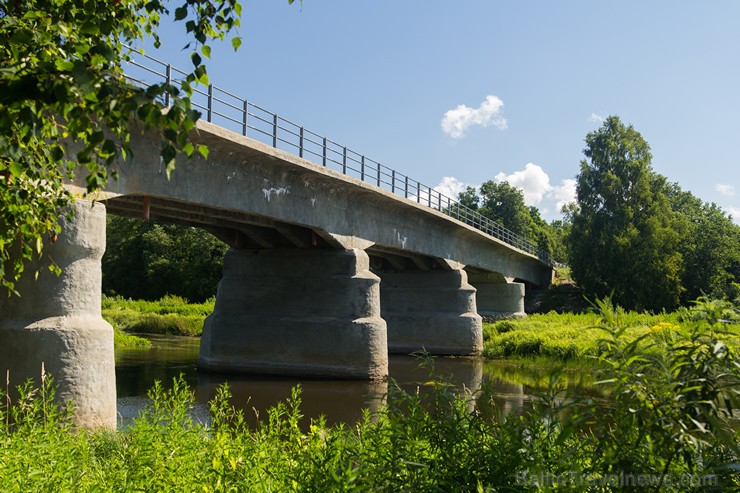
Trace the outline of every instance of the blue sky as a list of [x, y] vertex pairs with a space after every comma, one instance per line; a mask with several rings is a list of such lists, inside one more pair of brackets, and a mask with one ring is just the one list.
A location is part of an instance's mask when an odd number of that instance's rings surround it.
[[[207, 64], [211, 82], [426, 184], [454, 194], [460, 186], [505, 179], [524, 190], [527, 203], [538, 206], [546, 220], [561, 218], [557, 205], [572, 197], [586, 134], [598, 128], [604, 116], [616, 114], [639, 130], [652, 148], [654, 170], [706, 201], [718, 203], [740, 223], [740, 1], [519, 1], [469, 0], [462, 1], [308, 0], [289, 6], [286, 0], [245, 0], [241, 28], [242, 46], [236, 54], [229, 43], [217, 44]], [[163, 49], [146, 52], [186, 69], [190, 63], [184, 44], [184, 26], [163, 26]]]

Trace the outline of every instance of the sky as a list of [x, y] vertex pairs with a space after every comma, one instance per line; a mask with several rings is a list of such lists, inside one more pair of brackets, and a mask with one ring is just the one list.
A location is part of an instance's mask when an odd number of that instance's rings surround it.
[[[207, 68], [212, 83], [454, 197], [466, 187], [503, 179], [523, 190], [526, 204], [538, 207], [546, 220], [561, 219], [560, 206], [573, 199], [587, 133], [597, 130], [607, 115], [616, 115], [639, 131], [652, 148], [654, 170], [706, 202], [717, 203], [740, 224], [740, 27], [740, 2], [733, 0], [693, 1], [638, 0], [607, 1], [483, 0], [413, 2], [398, 0], [304, 0], [289, 6], [287, 0], [243, 0], [241, 47], [236, 53], [229, 42], [215, 44]], [[186, 69], [190, 64], [183, 24], [164, 24], [161, 30], [163, 48], [146, 48], [146, 53]]]

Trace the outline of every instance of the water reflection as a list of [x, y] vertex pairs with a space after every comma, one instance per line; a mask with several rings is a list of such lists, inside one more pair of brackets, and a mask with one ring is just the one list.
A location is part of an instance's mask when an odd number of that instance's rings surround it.
[[[198, 372], [196, 368], [199, 345], [199, 339], [165, 336], [152, 336], [152, 348], [117, 350], [116, 355], [116, 371], [119, 413], [124, 420], [134, 418], [146, 401], [144, 397], [157, 379], [167, 385], [180, 374], [194, 391], [198, 404], [196, 413], [207, 419], [207, 402], [213, 399], [219, 385], [227, 381], [233, 396], [231, 404], [245, 411], [245, 416], [252, 420], [266, 417], [268, 408], [290, 397], [292, 388], [300, 384], [304, 424], [324, 414], [329, 424], [355, 422], [361, 419], [364, 408], [374, 412], [381, 406], [388, 391], [388, 382], [320, 380], [266, 377]], [[478, 358], [434, 358], [430, 361], [408, 356], [391, 356], [389, 360], [389, 375], [406, 393], [425, 392], [432, 386], [430, 374], [432, 367], [437, 380], [442, 379], [460, 392], [470, 396], [471, 411], [479, 402], [493, 403], [502, 415], [521, 412], [532, 400], [534, 395], [546, 387], [549, 370], [520, 367], [504, 362], [484, 362]]]

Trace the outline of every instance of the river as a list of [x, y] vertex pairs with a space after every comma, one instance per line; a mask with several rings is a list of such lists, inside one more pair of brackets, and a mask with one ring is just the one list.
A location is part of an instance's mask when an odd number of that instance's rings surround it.
[[[253, 422], [257, 415], [264, 417], [268, 408], [289, 397], [293, 387], [300, 384], [304, 422], [323, 414], [329, 424], [357, 422], [365, 409], [375, 410], [383, 403], [390, 384], [385, 381], [379, 382], [282, 378], [199, 372], [196, 367], [200, 339], [174, 336], [147, 336], [152, 342], [151, 348], [121, 349], [116, 351], [116, 376], [119, 414], [122, 424], [133, 419], [147, 402], [146, 395], [156, 380], [169, 385], [175, 377], [182, 375], [194, 392], [197, 403], [194, 413], [207, 420], [207, 404], [214, 396], [219, 385], [227, 381], [233, 395], [232, 404], [245, 411], [245, 415]], [[484, 394], [493, 401], [502, 413], [518, 412], [530, 405], [547, 386], [550, 370], [507, 361], [485, 361], [480, 358], [433, 358], [434, 374], [455, 386], [458, 390], [479, 396]], [[423, 360], [410, 356], [390, 356], [389, 361], [390, 380], [407, 392], [423, 391], [431, 386], [430, 368], [422, 366]], [[586, 383], [579, 383], [580, 389], [588, 389], [588, 375], [584, 375]]]

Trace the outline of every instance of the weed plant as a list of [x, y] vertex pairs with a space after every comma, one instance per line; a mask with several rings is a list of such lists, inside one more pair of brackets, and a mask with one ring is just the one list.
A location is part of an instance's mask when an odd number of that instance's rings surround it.
[[129, 300], [118, 297], [111, 297], [103, 296], [102, 315], [114, 328], [124, 332], [175, 335], [190, 336], [199, 336], [202, 332], [203, 323], [206, 316], [213, 311], [215, 300], [211, 299], [203, 303], [193, 304], [180, 297], [174, 296], [167, 296], [158, 301]]
[[114, 346], [116, 349], [129, 348], [147, 348], [151, 347], [151, 342], [147, 339], [123, 332], [122, 330], [114, 328]]
[[536, 405], [522, 414], [502, 414], [485, 392], [471, 394], [440, 381], [428, 392], [407, 392], [391, 382], [385, 404], [377, 413], [368, 412], [357, 424], [328, 427], [321, 418], [302, 429], [300, 388], [295, 388], [290, 398], [270, 409], [265, 418], [253, 427], [230, 404], [228, 387], [221, 387], [211, 405], [211, 420], [205, 423], [192, 418], [193, 394], [180, 378], [167, 391], [159, 383], [149, 392], [152, 403], [126, 430], [114, 431], [74, 429], [69, 413], [60, 412], [53, 403], [53, 387], [47, 378], [37, 391], [28, 385], [19, 388], [20, 397], [11, 404], [6, 390], [0, 397], [0, 491], [297, 491], [414, 492], [467, 491], [733, 491], [740, 488], [740, 439], [732, 416], [740, 400], [740, 362], [737, 351], [727, 341], [735, 337], [724, 322], [723, 307], [700, 301], [696, 310], [701, 316], [681, 323], [659, 322], [639, 336], [630, 335], [631, 327], [620, 323], [620, 312], [606, 300], [598, 302], [600, 313], [592, 326], [600, 352], [599, 385], [609, 389], [608, 405], [566, 393], [560, 371], [554, 371]]
[[[599, 356], [605, 349], [601, 342], [603, 334], [595, 329], [601, 316], [600, 306], [597, 302], [592, 313], [579, 314], [563, 313], [534, 314], [522, 319], [505, 320], [483, 324], [484, 356], [491, 359], [512, 358], [538, 359], [543, 357], [547, 361], [566, 362], [578, 367], [598, 366]], [[610, 315], [612, 324], [624, 329], [623, 338], [636, 339], [662, 328], [663, 336], [669, 335], [672, 327], [680, 327], [682, 323], [696, 321], [705, 316], [706, 304], [717, 307], [718, 312], [727, 324], [726, 335], [721, 336], [727, 344], [737, 346], [740, 333], [740, 315], [732, 303], [709, 300], [704, 298], [700, 300], [701, 308], [683, 309], [671, 314], [665, 313], [655, 314], [631, 312], [615, 307]], [[652, 347], [644, 350], [653, 351], [657, 349]]]

